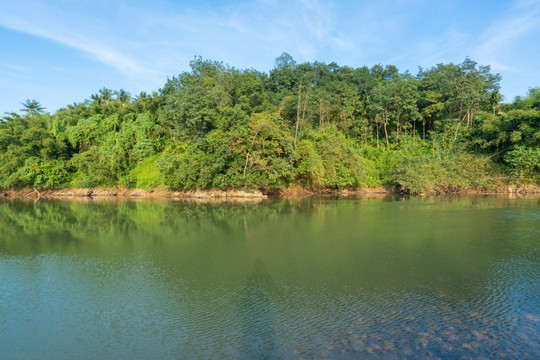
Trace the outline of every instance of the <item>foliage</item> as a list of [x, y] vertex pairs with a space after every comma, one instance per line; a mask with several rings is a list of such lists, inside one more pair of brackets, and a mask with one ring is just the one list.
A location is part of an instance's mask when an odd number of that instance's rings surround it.
[[151, 190], [154, 189], [165, 188], [164, 179], [156, 164], [157, 156], [155, 155], [144, 159], [138, 163], [123, 180], [125, 186], [141, 189]]
[[317, 131], [311, 132], [308, 138], [301, 141], [298, 155], [299, 159], [299, 163], [297, 167], [297, 181], [311, 187], [329, 186], [338, 188], [347, 186], [362, 187], [376, 185], [376, 178], [374, 166], [370, 161], [361, 157], [359, 147], [352, 141], [348, 139], [334, 126], [327, 126]]
[[410, 140], [408, 144], [397, 151], [397, 165], [390, 170], [390, 182], [410, 193], [443, 193], [455, 191], [459, 189], [476, 188], [490, 188], [494, 187], [493, 176], [494, 167], [486, 157], [472, 154], [455, 148], [449, 148], [436, 141], [430, 142], [414, 142]]
[[23, 104], [22, 102], [23, 108], [19, 110], [27, 113], [27, 115], [32, 117], [36, 115], [44, 113], [45, 108], [41, 106], [41, 104], [37, 101], [33, 99], [34, 100], [27, 99]]
[[516, 146], [504, 156], [505, 163], [508, 163], [511, 168], [511, 173], [521, 182], [540, 182], [540, 148], [531, 148], [523, 146]]
[[281, 187], [296, 184], [312, 188], [331, 187], [335, 188], [394, 185], [415, 193], [445, 191], [460, 188], [493, 186], [497, 177], [510, 175], [510, 181], [529, 182], [539, 181], [540, 115], [540, 89], [530, 89], [528, 96], [507, 104], [500, 104], [499, 75], [469, 59], [460, 64], [440, 64], [429, 69], [421, 69], [417, 75], [402, 73], [393, 65], [354, 68], [317, 62], [298, 64], [288, 53], [283, 53], [268, 74], [249, 69], [239, 70], [219, 62], [195, 58], [190, 64], [191, 70], [169, 78], [159, 91], [132, 96], [125, 90], [100, 89], [86, 100], [72, 104], [49, 115], [37, 100], [25, 100], [20, 114], [8, 113], [0, 120], [0, 188], [45, 188], [111, 186], [117, 185], [149, 189], [166, 187], [191, 189], [202, 188]]

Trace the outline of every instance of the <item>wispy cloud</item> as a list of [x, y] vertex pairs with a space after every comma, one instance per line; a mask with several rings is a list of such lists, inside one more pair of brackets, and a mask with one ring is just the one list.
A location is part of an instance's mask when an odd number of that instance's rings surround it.
[[427, 67], [432, 66], [438, 63], [444, 62], [453, 57], [461, 58], [467, 55], [464, 51], [465, 47], [466, 49], [471, 36], [467, 33], [451, 28], [444, 33], [434, 37], [427, 38], [421, 41], [409, 51], [397, 56], [388, 59], [389, 64], [409, 58], [415, 59], [417, 66]]
[[[190, 2], [170, 0], [155, 0], [150, 4], [142, 0], [90, 1], [56, 0], [0, 0], [0, 26], [60, 44], [65, 47], [51, 47], [68, 58], [59, 65], [54, 64], [54, 55], [50, 55], [47, 63], [39, 58], [20, 56], [33, 60], [19, 64], [34, 68], [30, 71], [19, 71], [20, 75], [31, 77], [45, 70], [59, 77], [63, 77], [67, 85], [75, 74], [87, 84], [93, 75], [92, 87], [104, 78], [113, 85], [139, 91], [155, 89], [162, 85], [166, 77], [187, 70], [189, 62], [196, 55], [224, 62], [237, 67], [270, 70], [276, 57], [286, 50], [298, 61], [335, 61], [343, 65], [359, 66], [379, 63], [394, 64], [402, 70], [415, 71], [418, 66], [428, 67], [442, 62], [461, 61], [468, 55], [483, 64], [491, 64], [496, 71], [509, 71], [523, 66], [508, 57], [508, 48], [514, 46], [515, 41], [533, 35], [540, 26], [540, 0], [517, 0], [508, 5], [497, 2], [502, 12], [489, 14], [498, 17], [489, 25], [488, 16], [480, 16], [476, 10], [481, 6], [468, 4], [468, 0], [434, 3], [427, 0], [344, 1], [330, 0], [237, 0], [229, 2]], [[17, 76], [17, 71], [3, 67], [6, 73]], [[463, 6], [477, 6], [464, 15]], [[55, 73], [55, 66], [70, 68]], [[3, 63], [9, 64], [10, 58], [0, 58]], [[46, 50], [44, 41], [36, 41]]]
[[518, 71], [515, 67], [503, 63], [502, 58], [506, 56], [512, 44], [522, 37], [536, 30], [540, 29], [540, 0], [526, 0], [517, 2], [504, 16], [493, 23], [479, 36], [480, 43], [474, 52], [474, 56], [481, 61], [492, 65], [495, 70]]
[[[124, 73], [146, 71], [141, 65], [134, 60], [114, 49], [109, 45], [95, 39], [90, 38], [80, 33], [75, 29], [63, 28], [62, 26], [52, 27], [43, 25], [38, 21], [31, 17], [24, 18], [19, 15], [12, 14], [4, 12], [0, 14], [0, 25], [7, 28], [32, 35], [44, 38], [81, 51], [94, 57], [99, 61], [111, 66]], [[59, 20], [52, 14], [48, 14], [53, 17], [53, 21], [57, 22]]]
[[[273, 59], [283, 51], [290, 51], [303, 60], [316, 60], [327, 48], [352, 49], [355, 45], [355, 41], [341, 33], [335, 18], [336, 4], [316, 0], [293, 0], [289, 2], [264, 0], [200, 7], [191, 7], [164, 0], [151, 7], [145, 4], [117, 2], [113, 5], [106, 2], [79, 3], [74, 7], [73, 2], [57, 0], [55, 6], [32, 0], [22, 3], [14, 2], [5, 6], [0, 15], [0, 26], [47, 39], [82, 52], [130, 77], [155, 77], [178, 67], [180, 61], [185, 64], [195, 55], [219, 57], [225, 55], [223, 60], [236, 60], [243, 55], [251, 58], [267, 54]], [[122, 23], [123, 29], [115, 25]]]
[[320, 40], [324, 40], [332, 30], [332, 11], [330, 5], [321, 3], [316, 0], [300, 0], [299, 3], [301, 17], [306, 28]]

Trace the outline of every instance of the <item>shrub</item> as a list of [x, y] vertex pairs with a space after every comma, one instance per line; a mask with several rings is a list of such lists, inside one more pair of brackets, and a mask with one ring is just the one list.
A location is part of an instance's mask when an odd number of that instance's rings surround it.
[[515, 146], [512, 150], [507, 153], [504, 158], [505, 162], [511, 167], [511, 174], [519, 181], [527, 181], [540, 182], [540, 148], [534, 148], [522, 146]]

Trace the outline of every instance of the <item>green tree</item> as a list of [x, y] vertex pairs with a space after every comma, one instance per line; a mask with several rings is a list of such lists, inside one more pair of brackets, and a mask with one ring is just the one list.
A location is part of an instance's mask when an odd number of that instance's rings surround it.
[[417, 83], [415, 79], [408, 74], [393, 74], [391, 80], [379, 81], [372, 90], [368, 107], [371, 115], [377, 125], [377, 145], [379, 148], [379, 125], [382, 125], [387, 146], [390, 145], [390, 139], [391, 133], [395, 133], [395, 143], [399, 142], [400, 136], [404, 133], [405, 136], [408, 131], [415, 128], [416, 121], [420, 119], [420, 116], [417, 105], [418, 98]]
[[45, 108], [41, 106], [41, 105], [37, 100], [31, 99], [33, 100], [27, 99], [23, 104], [22, 102], [23, 108], [19, 110], [22, 111], [26, 113], [27, 115], [32, 117], [37, 115], [40, 114], [44, 113]]
[[426, 92], [428, 100], [423, 102], [424, 107], [419, 110], [426, 114], [438, 130], [452, 132], [454, 142], [463, 130], [468, 131], [474, 126], [475, 117], [482, 111], [492, 111], [501, 99], [499, 92], [499, 83], [501, 78], [499, 74], [492, 74], [489, 66], [480, 66], [475, 62], [467, 58], [462, 64], [440, 64], [426, 71], [421, 69], [418, 76], [421, 90]]

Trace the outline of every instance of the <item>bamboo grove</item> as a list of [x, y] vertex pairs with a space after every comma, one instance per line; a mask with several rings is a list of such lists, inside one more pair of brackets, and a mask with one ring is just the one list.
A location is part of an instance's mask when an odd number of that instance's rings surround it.
[[440, 64], [429, 69], [420, 69], [416, 75], [399, 72], [395, 66], [351, 67], [317, 62], [298, 64], [285, 52], [268, 74], [251, 69], [241, 70], [213, 61], [196, 58], [190, 63], [191, 70], [168, 79], [161, 90], [132, 97], [126, 90], [115, 91], [105, 88], [81, 102], [74, 103], [49, 115], [37, 100], [26, 100], [20, 112], [5, 113], [0, 123], [0, 189], [25, 188], [106, 187], [191, 189], [257, 187], [277, 188], [294, 185], [310, 188], [370, 187], [384, 185], [400, 187], [413, 193], [447, 191], [454, 189], [487, 188], [509, 183], [538, 183], [540, 179], [540, 89], [531, 89], [526, 98], [516, 98], [513, 103], [502, 103], [499, 91], [500, 76], [469, 59], [460, 64]]

